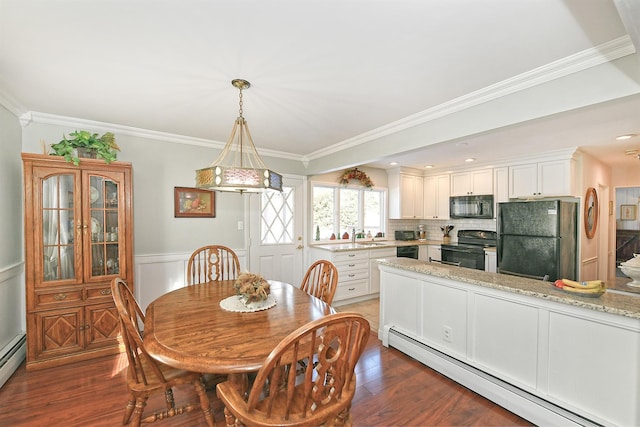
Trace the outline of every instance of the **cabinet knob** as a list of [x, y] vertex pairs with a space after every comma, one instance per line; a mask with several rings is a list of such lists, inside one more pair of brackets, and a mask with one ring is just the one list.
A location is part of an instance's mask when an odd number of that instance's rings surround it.
[[354, 288], [348, 288], [348, 291], [353, 291], [356, 289]]
[[54, 300], [59, 301], [65, 300], [67, 298], [67, 294], [61, 293], [59, 293], [53, 297]]
[[111, 295], [111, 289], [102, 289], [100, 292], [101, 295]]

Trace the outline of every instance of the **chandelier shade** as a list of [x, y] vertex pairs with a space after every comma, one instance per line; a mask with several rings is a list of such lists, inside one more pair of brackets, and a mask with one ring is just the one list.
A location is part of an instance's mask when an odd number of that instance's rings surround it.
[[254, 144], [246, 121], [243, 116], [242, 103], [242, 91], [250, 87], [250, 83], [246, 80], [234, 79], [231, 84], [239, 90], [239, 116], [236, 120], [230, 136], [217, 159], [208, 167], [196, 171], [196, 187], [211, 190], [238, 192], [260, 192], [266, 190], [273, 190], [282, 191], [282, 176], [268, 168], [259, 156]]

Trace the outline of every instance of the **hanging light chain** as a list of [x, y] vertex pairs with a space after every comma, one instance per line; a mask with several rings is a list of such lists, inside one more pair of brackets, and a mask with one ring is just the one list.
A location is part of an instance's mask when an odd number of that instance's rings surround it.
[[239, 89], [239, 117], [243, 118], [243, 95], [242, 91], [243, 89], [241, 86]]

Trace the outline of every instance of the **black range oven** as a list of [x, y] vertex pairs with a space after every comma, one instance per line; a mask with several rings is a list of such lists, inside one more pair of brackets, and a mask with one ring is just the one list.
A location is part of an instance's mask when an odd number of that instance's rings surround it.
[[458, 243], [445, 243], [441, 244], [441, 258], [443, 263], [481, 270], [485, 270], [485, 258], [484, 247], [496, 247], [497, 233], [493, 231], [475, 230], [458, 230]]
[[[397, 246], [397, 257], [405, 257], [409, 258], [418, 259], [419, 245], [408, 245], [406, 246]], [[404, 241], [413, 241], [417, 240], [416, 236], [415, 231], [411, 230], [396, 230], [394, 236], [395, 240]]]

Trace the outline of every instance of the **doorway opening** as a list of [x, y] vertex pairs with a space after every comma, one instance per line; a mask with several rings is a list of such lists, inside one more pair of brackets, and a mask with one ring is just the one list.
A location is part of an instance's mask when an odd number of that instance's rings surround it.
[[618, 268], [620, 264], [634, 257], [634, 254], [640, 254], [640, 217], [638, 209], [640, 204], [640, 187], [624, 187], [620, 188], [616, 188], [615, 200], [616, 206], [616, 234], [615, 238], [616, 244], [616, 288], [630, 288], [625, 285], [633, 280], [627, 276]]

